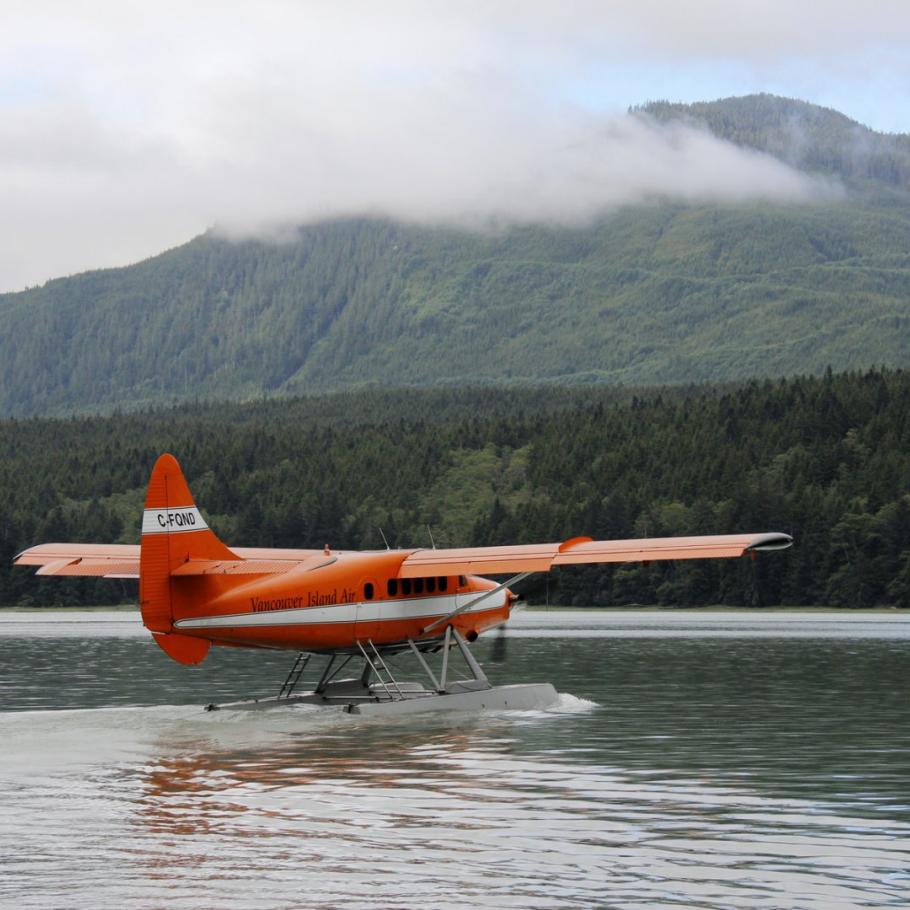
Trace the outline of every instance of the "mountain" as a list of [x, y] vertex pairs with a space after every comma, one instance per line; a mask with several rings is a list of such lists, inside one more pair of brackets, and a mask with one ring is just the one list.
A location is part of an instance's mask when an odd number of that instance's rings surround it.
[[668, 202], [624, 208], [585, 228], [532, 227], [484, 234], [365, 220], [334, 221], [302, 228], [290, 243], [230, 242], [210, 233], [137, 265], [60, 279], [20, 293], [0, 295], [0, 414], [22, 415], [131, 409], [183, 399], [241, 399], [368, 386], [429, 386], [494, 383], [620, 383], [630, 385], [728, 380], [880, 365], [903, 366], [910, 360], [910, 204], [906, 162], [909, 137], [877, 134], [832, 111], [769, 95], [684, 106], [655, 102], [636, 111], [641, 116], [699, 122], [726, 139], [770, 152], [807, 170], [835, 175], [848, 185], [845, 200], [815, 205], [687, 205]]
[[876, 183], [910, 191], [910, 135], [878, 133], [836, 111], [802, 101], [765, 94], [758, 94], [687, 105], [656, 101], [632, 109], [632, 113], [641, 113], [661, 122], [679, 120], [705, 127], [720, 138], [773, 155], [802, 170], [834, 175], [844, 180], [853, 188], [874, 191]]

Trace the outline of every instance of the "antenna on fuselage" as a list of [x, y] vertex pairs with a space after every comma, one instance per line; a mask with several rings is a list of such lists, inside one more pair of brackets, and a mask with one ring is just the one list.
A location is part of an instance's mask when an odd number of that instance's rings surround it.
[[387, 550], [390, 550], [391, 548], [385, 536], [381, 527], [378, 527], [379, 532], [385, 544]]
[[435, 550], [436, 546], [435, 542], [430, 525], [428, 523], [427, 528], [428, 534], [430, 538], [431, 545], [433, 550]]

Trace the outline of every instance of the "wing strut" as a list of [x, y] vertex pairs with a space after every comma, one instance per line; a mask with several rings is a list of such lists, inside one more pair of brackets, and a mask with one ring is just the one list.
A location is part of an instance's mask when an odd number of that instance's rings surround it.
[[496, 587], [483, 593], [479, 596], [469, 601], [450, 613], [436, 620], [421, 630], [421, 635], [428, 633], [440, 625], [447, 623], [455, 617], [468, 610], [479, 602], [520, 581], [534, 573], [532, 572], [522, 572], [510, 578]]

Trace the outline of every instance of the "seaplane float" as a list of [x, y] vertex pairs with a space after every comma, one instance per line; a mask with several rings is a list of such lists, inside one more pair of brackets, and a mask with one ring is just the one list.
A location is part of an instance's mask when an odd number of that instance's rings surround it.
[[[38, 566], [37, 575], [138, 578], [141, 618], [154, 640], [168, 656], [184, 665], [201, 663], [213, 645], [295, 652], [293, 664], [277, 695], [218, 707], [257, 709], [305, 704], [338, 707], [351, 714], [401, 714], [439, 710], [528, 709], [546, 707], [558, 698], [551, 683], [492, 686], [470, 648], [482, 633], [504, 625], [518, 599], [510, 589], [529, 575], [565, 565], [740, 557], [789, 548], [792, 538], [780, 532], [604, 541], [578, 536], [561, 542], [507, 546], [364, 551], [227, 547], [208, 526], [195, 503], [177, 459], [164, 453], [153, 467], [146, 499], [139, 545], [64, 543], [44, 543], [25, 550], [14, 559], [17, 565]], [[318, 656], [325, 662], [313, 690], [297, 692], [309, 661]], [[414, 662], [425, 682], [405, 681], [394, 668], [403, 657]], [[504, 582], [485, 577], [508, 575]]]

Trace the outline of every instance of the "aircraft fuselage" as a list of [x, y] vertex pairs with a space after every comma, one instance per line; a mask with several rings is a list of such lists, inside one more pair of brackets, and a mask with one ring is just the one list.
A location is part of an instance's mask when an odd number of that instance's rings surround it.
[[181, 579], [179, 602], [175, 604], [174, 632], [207, 639], [215, 643], [321, 652], [356, 647], [356, 641], [372, 640], [377, 646], [420, 639], [426, 626], [471, 602], [470, 607], [450, 621], [469, 642], [485, 630], [507, 621], [513, 596], [504, 588], [483, 598], [484, 592], [498, 588], [495, 581], [474, 576], [427, 576], [416, 578], [397, 578], [402, 558], [401, 551], [324, 553], [282, 574], [251, 577], [248, 583], [238, 585], [237, 575], [198, 575]]

